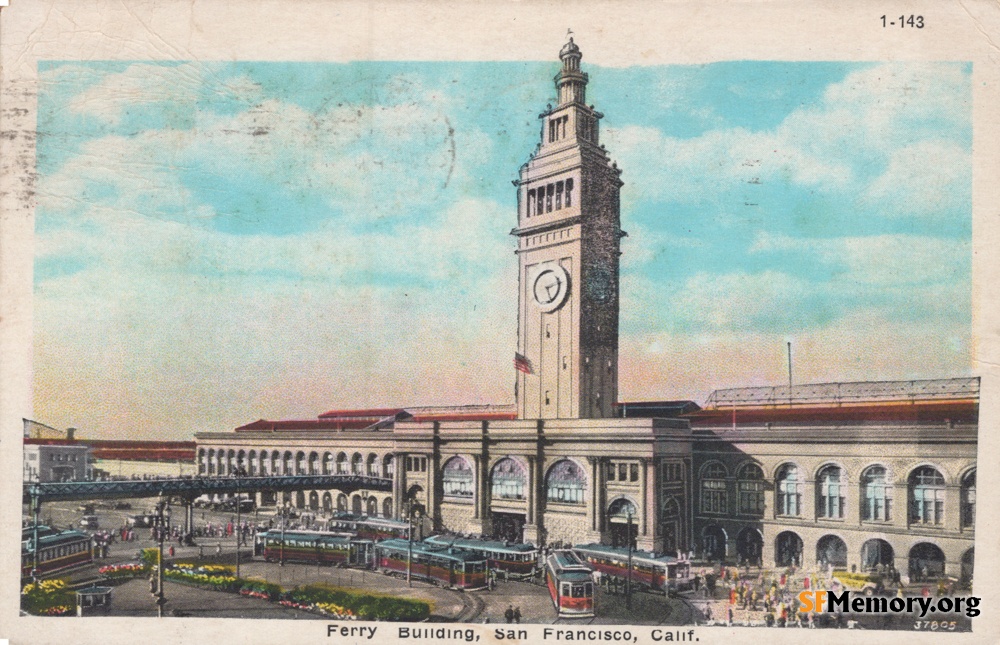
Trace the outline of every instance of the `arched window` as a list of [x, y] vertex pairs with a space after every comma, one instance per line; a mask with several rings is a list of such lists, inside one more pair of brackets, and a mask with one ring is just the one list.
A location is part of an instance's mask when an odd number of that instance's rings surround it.
[[352, 460], [352, 471], [351, 471], [353, 475], [364, 475], [364, 460], [363, 456], [359, 453], [354, 453]]
[[319, 474], [319, 456], [317, 452], [311, 452], [309, 456], [308, 469], [308, 474], [313, 475]]
[[472, 498], [474, 493], [474, 473], [469, 463], [463, 458], [459, 456], [454, 456], [446, 462], [442, 470], [443, 495], [447, 496], [467, 498]]
[[547, 498], [550, 502], [572, 504], [585, 504], [586, 478], [582, 468], [571, 460], [565, 459], [554, 464], [549, 471], [546, 482]]
[[892, 486], [887, 477], [887, 471], [883, 466], [875, 465], [865, 470], [861, 477], [862, 519], [869, 521], [890, 521], [892, 510]]
[[942, 525], [944, 520], [945, 480], [940, 472], [931, 466], [924, 466], [912, 471], [908, 483], [910, 502], [910, 521], [915, 524], [934, 525]]
[[329, 475], [333, 473], [333, 454], [329, 452], [325, 452], [323, 456], [322, 465], [322, 471], [324, 475]]
[[295, 464], [295, 474], [298, 475], [307, 474], [307, 469], [306, 456], [303, 451], [299, 451], [296, 455]]
[[368, 457], [366, 462], [367, 468], [367, 475], [371, 477], [376, 477], [380, 476], [379, 467], [379, 463], [378, 456], [374, 453], [370, 453]]
[[382, 508], [382, 512], [383, 516], [388, 518], [392, 517], [393, 511], [392, 497], [388, 497], [383, 500]]
[[348, 507], [348, 499], [345, 493], [340, 493], [337, 498], [337, 511], [347, 511]]
[[705, 513], [719, 513], [724, 514], [728, 512], [727, 486], [726, 478], [728, 474], [724, 465], [717, 462], [713, 462], [704, 466], [701, 472], [701, 510]]
[[348, 474], [349, 466], [349, 462], [346, 453], [340, 452], [337, 457], [337, 463], [336, 474]]
[[250, 450], [247, 457], [247, 471], [250, 476], [253, 476], [257, 474], [257, 454], [255, 450]]
[[395, 466], [395, 462], [394, 458], [392, 454], [387, 454], [383, 460], [383, 469], [384, 477], [389, 478], [394, 477]]
[[216, 471], [215, 464], [215, 449], [209, 449], [207, 453], [207, 471], [209, 475], [214, 475]]
[[974, 468], [963, 478], [961, 488], [961, 524], [963, 528], [974, 528], [975, 520], [976, 488], [976, 472]]
[[830, 465], [823, 468], [818, 474], [816, 483], [817, 489], [817, 516], [821, 518], [834, 519], [844, 519], [846, 498], [844, 488], [842, 484], [842, 469], [834, 465]]
[[525, 474], [520, 464], [508, 456], [496, 462], [491, 474], [491, 487], [492, 497], [503, 499], [524, 499]]
[[787, 464], [780, 469], [776, 478], [776, 511], [779, 516], [799, 516], [801, 512], [802, 483], [797, 465]]
[[764, 511], [764, 478], [762, 470], [758, 464], [747, 463], [738, 471], [738, 506], [740, 514], [751, 515], [762, 515]]
[[292, 465], [293, 454], [289, 451], [285, 451], [283, 456], [282, 475], [294, 475]]

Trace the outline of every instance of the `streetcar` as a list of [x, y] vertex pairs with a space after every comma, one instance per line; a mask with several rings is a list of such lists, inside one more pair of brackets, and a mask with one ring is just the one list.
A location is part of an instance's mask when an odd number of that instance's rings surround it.
[[411, 577], [444, 586], [468, 590], [484, 589], [487, 585], [487, 559], [480, 554], [444, 546], [415, 542], [397, 538], [392, 538], [375, 543], [376, 562], [378, 568], [388, 575], [405, 577], [409, 568]]
[[357, 533], [357, 523], [362, 520], [364, 516], [346, 511], [339, 511], [334, 513], [332, 517], [326, 520], [327, 531]]
[[[632, 571], [631, 580], [633, 587], [666, 594], [689, 588], [692, 584], [689, 562], [667, 555], [659, 555], [645, 551], [631, 550]], [[573, 551], [583, 560], [602, 575], [614, 576], [624, 580], [629, 578], [629, 553], [626, 548], [614, 547], [594, 543], [574, 546]]]
[[486, 557], [491, 570], [500, 571], [505, 571], [510, 578], [523, 579], [531, 577], [536, 565], [538, 554], [537, 548], [529, 543], [514, 544], [502, 541], [473, 538], [467, 538], [451, 535], [437, 535], [426, 538], [424, 542], [430, 544], [450, 546], [478, 553]]
[[[70, 529], [61, 531], [46, 526], [38, 525], [38, 575], [43, 576], [74, 567], [91, 563], [93, 559], [90, 535], [79, 531]], [[21, 564], [21, 578], [30, 578], [35, 564], [35, 535], [34, 526], [22, 529]]]
[[356, 522], [356, 532], [358, 536], [375, 541], [387, 539], [408, 539], [409, 535], [409, 523], [405, 521], [383, 518], [364, 517]]
[[287, 562], [299, 562], [335, 566], [346, 566], [370, 568], [372, 560], [372, 541], [355, 537], [350, 534], [313, 531], [287, 530], [283, 532], [272, 529], [257, 537], [263, 548], [263, 556], [266, 562], [282, 561]]
[[594, 583], [592, 577], [592, 569], [571, 550], [555, 550], [546, 560], [546, 582], [551, 599], [559, 617], [573, 618], [594, 616]]

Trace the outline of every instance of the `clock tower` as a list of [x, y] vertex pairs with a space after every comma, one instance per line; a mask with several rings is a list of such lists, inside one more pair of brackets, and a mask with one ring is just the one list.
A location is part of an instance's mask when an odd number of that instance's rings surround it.
[[530, 368], [517, 373], [517, 409], [519, 418], [561, 419], [613, 417], [617, 398], [619, 286], [620, 224], [620, 170], [610, 160], [599, 140], [599, 120], [604, 116], [586, 103], [587, 74], [580, 70], [581, 52], [571, 38], [560, 52], [562, 67], [555, 80], [559, 103], [541, 113], [541, 141], [515, 181], [518, 191], [518, 226], [511, 232], [518, 239], [519, 285], [518, 352], [526, 358]]

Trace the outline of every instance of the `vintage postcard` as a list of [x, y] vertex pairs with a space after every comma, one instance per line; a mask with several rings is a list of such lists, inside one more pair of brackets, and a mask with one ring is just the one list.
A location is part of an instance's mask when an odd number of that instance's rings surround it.
[[0, 573], [0, 637], [15, 643], [175, 642], [214, 639], [347, 643], [731, 642], [751, 639], [997, 642], [995, 509], [976, 498], [1000, 486], [990, 465], [997, 456], [997, 302], [998, 11], [991, 3], [451, 3], [14, 0], [0, 11], [0, 303], [4, 567]]

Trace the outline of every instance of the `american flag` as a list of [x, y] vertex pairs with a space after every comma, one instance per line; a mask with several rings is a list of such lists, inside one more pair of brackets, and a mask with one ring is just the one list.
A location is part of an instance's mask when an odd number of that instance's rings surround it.
[[533, 368], [531, 363], [527, 357], [519, 353], [515, 353], [514, 361], [514, 365], [517, 370], [526, 374], [533, 374]]

